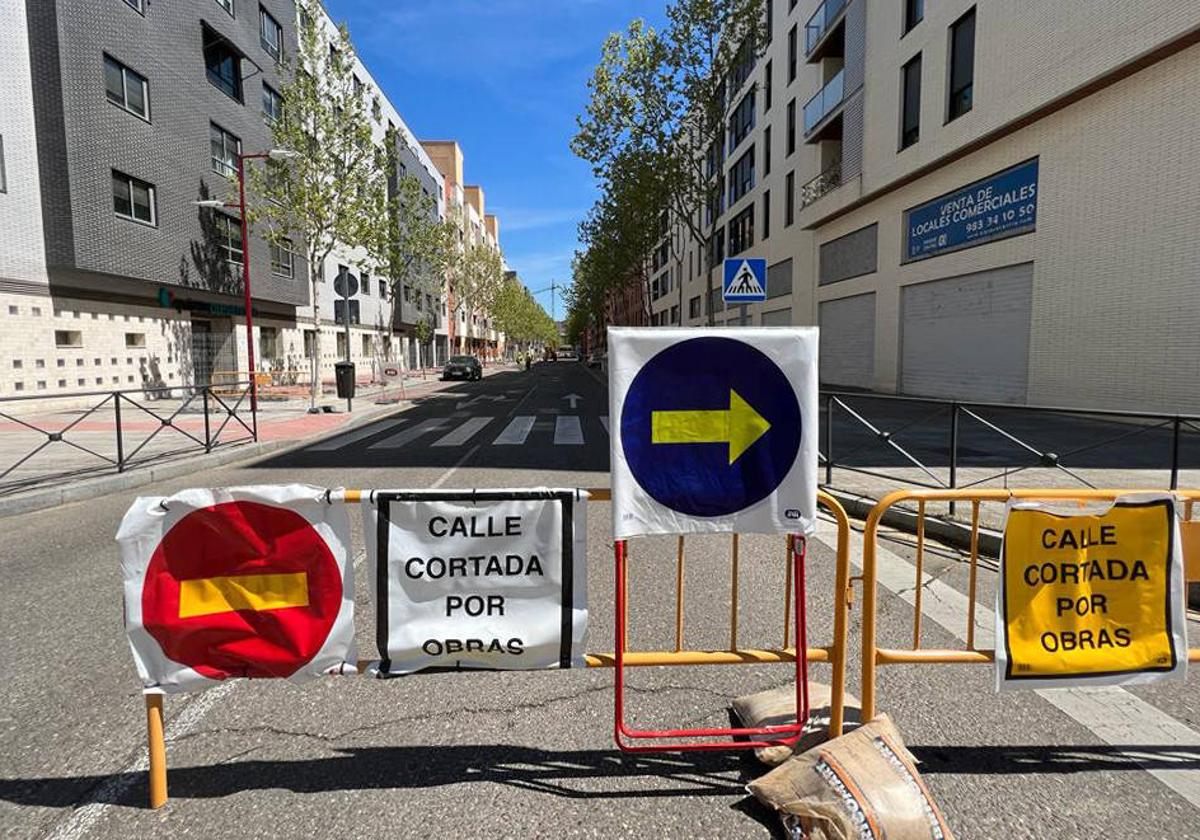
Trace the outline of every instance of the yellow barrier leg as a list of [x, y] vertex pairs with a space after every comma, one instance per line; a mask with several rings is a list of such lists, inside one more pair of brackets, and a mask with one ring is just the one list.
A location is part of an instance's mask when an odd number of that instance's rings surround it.
[[159, 694], [144, 694], [147, 719], [147, 734], [149, 753], [149, 803], [151, 808], [156, 809], [162, 807], [168, 799], [167, 786], [167, 771], [163, 716], [163, 696]]

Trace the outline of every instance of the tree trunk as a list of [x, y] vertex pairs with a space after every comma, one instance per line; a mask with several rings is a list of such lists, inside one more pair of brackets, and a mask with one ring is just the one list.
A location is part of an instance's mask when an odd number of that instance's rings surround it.
[[310, 408], [315, 409], [321, 396], [320, 349], [320, 341], [319, 280], [310, 262], [309, 274], [313, 307], [313, 321], [314, 333], [312, 345], [312, 358], [310, 362], [311, 375], [310, 392]]

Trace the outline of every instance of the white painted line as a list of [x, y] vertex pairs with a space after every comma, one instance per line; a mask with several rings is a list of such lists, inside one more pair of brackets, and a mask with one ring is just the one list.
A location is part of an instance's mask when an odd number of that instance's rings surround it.
[[466, 452], [450, 469], [443, 473], [441, 477], [430, 486], [430, 489], [438, 489], [444, 485], [464, 463], [472, 457], [482, 446], [477, 444]]
[[524, 443], [533, 427], [535, 420], [534, 416], [519, 416], [512, 419], [498, 437], [494, 440], [493, 445], [520, 445]]
[[609, 424], [609, 420], [608, 416], [601, 416], [600, 421], [604, 428], [607, 434], [611, 434]]
[[428, 433], [441, 430], [450, 424], [449, 420], [442, 418], [433, 418], [422, 422], [406, 430], [391, 436], [368, 447], [369, 450], [390, 449], [398, 449]]
[[[1181, 748], [1178, 768], [1155, 766], [1171, 759], [1169, 755], [1158, 752], [1148, 755], [1131, 750], [1121, 752], [1194, 806], [1200, 809], [1200, 770], [1194, 768], [1195, 749], [1200, 747], [1200, 734], [1121, 687], [1037, 690], [1037, 694], [1089, 730], [1105, 743], [1117, 747], [1130, 745]], [[965, 634], [968, 614], [968, 597], [939, 580], [926, 576], [921, 611], [960, 641]], [[911, 605], [915, 605], [914, 587], [916, 574], [914, 566], [881, 545], [877, 549], [877, 575], [880, 584]], [[976, 643], [979, 648], [992, 648], [994, 635], [994, 608], [976, 604]], [[823, 519], [818, 522], [817, 538], [827, 546], [836, 546], [836, 525]], [[850, 558], [861, 558], [863, 537], [853, 529], [850, 534]], [[861, 568], [861, 559], [854, 559], [852, 564]]]
[[434, 442], [433, 446], [441, 447], [452, 446], [459, 446], [465, 443], [478, 432], [488, 425], [493, 418], [489, 417], [476, 417], [467, 420], [445, 436]]
[[405, 423], [406, 419], [395, 420], [372, 423], [361, 429], [356, 431], [336, 436], [313, 446], [307, 447], [307, 451], [326, 451], [337, 450], [356, 442], [381, 433]]
[[554, 445], [582, 445], [584, 441], [579, 416], [560, 416], [556, 418], [554, 440]]

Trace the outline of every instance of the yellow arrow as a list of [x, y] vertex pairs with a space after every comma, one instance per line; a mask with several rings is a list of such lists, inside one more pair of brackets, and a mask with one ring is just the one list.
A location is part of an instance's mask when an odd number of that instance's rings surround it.
[[728, 443], [730, 465], [734, 462], [770, 428], [770, 423], [764, 418], [731, 388], [729, 410], [677, 410], [652, 412], [652, 443], [679, 444], [702, 443]]

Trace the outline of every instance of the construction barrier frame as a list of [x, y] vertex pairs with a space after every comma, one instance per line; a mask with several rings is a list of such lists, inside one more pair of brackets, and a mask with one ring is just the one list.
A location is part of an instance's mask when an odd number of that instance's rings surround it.
[[[980, 529], [980, 506], [984, 503], [1006, 503], [1011, 499], [1088, 502], [1111, 501], [1122, 495], [1147, 492], [1146, 488], [1134, 489], [1020, 489], [968, 490], [902, 489], [887, 494], [868, 512], [863, 533], [862, 689], [862, 720], [875, 717], [877, 701], [876, 677], [878, 666], [904, 664], [987, 664], [995, 661], [995, 649], [980, 649], [975, 647], [975, 621]], [[925, 545], [926, 504], [938, 502], [969, 503], [971, 507], [970, 562], [968, 585], [968, 610], [965, 649], [921, 648], [922, 588], [921, 582]], [[912, 648], [882, 648], [877, 642], [878, 533], [881, 522], [890, 509], [904, 502], [917, 503], [915, 578], [916, 576]], [[1200, 498], [1200, 490], [1164, 490], [1183, 502], [1184, 522], [1192, 522], [1193, 507]], [[1200, 563], [1195, 563], [1188, 572], [1185, 557], [1185, 580], [1200, 581]], [[1200, 662], [1200, 647], [1188, 650], [1188, 662]]]
[[[614, 735], [622, 750], [635, 752], [733, 749], [793, 743], [800, 737], [807, 719], [807, 682], [805, 678], [808, 662], [826, 662], [831, 665], [830, 738], [843, 734], [848, 610], [850, 522], [844, 509], [833, 497], [822, 491], [818, 493], [818, 504], [834, 518], [836, 528], [833, 642], [827, 647], [807, 646], [804, 574], [806, 539], [788, 535], [782, 647], [775, 649], [746, 649], [737, 647], [738, 597], [738, 535], [732, 535], [732, 579], [729, 650], [684, 650], [684, 536], [678, 536], [675, 614], [676, 642], [674, 651], [627, 651], [625, 641], [628, 580], [621, 559], [617, 560], [615, 653], [586, 654], [585, 662], [588, 668], [615, 668], [616, 709]], [[623, 671], [627, 667], [768, 664], [794, 662], [797, 670], [797, 708], [802, 710], [795, 723], [769, 727], [713, 730], [671, 730], [644, 733], [623, 726]], [[149, 807], [161, 808], [168, 800], [167, 767], [164, 719], [164, 695], [156, 690], [143, 692], [147, 726]], [[622, 733], [634, 738], [713, 737], [720, 735], [785, 735], [791, 731], [795, 736], [762, 740], [632, 746], [621, 742]], [[357, 503], [371, 491], [346, 489], [339, 500], [348, 504]], [[592, 501], [612, 501], [610, 488], [591, 488], [586, 491]], [[796, 620], [796, 646], [790, 645], [792, 621]], [[361, 675], [372, 660], [359, 660], [358, 669]]]

